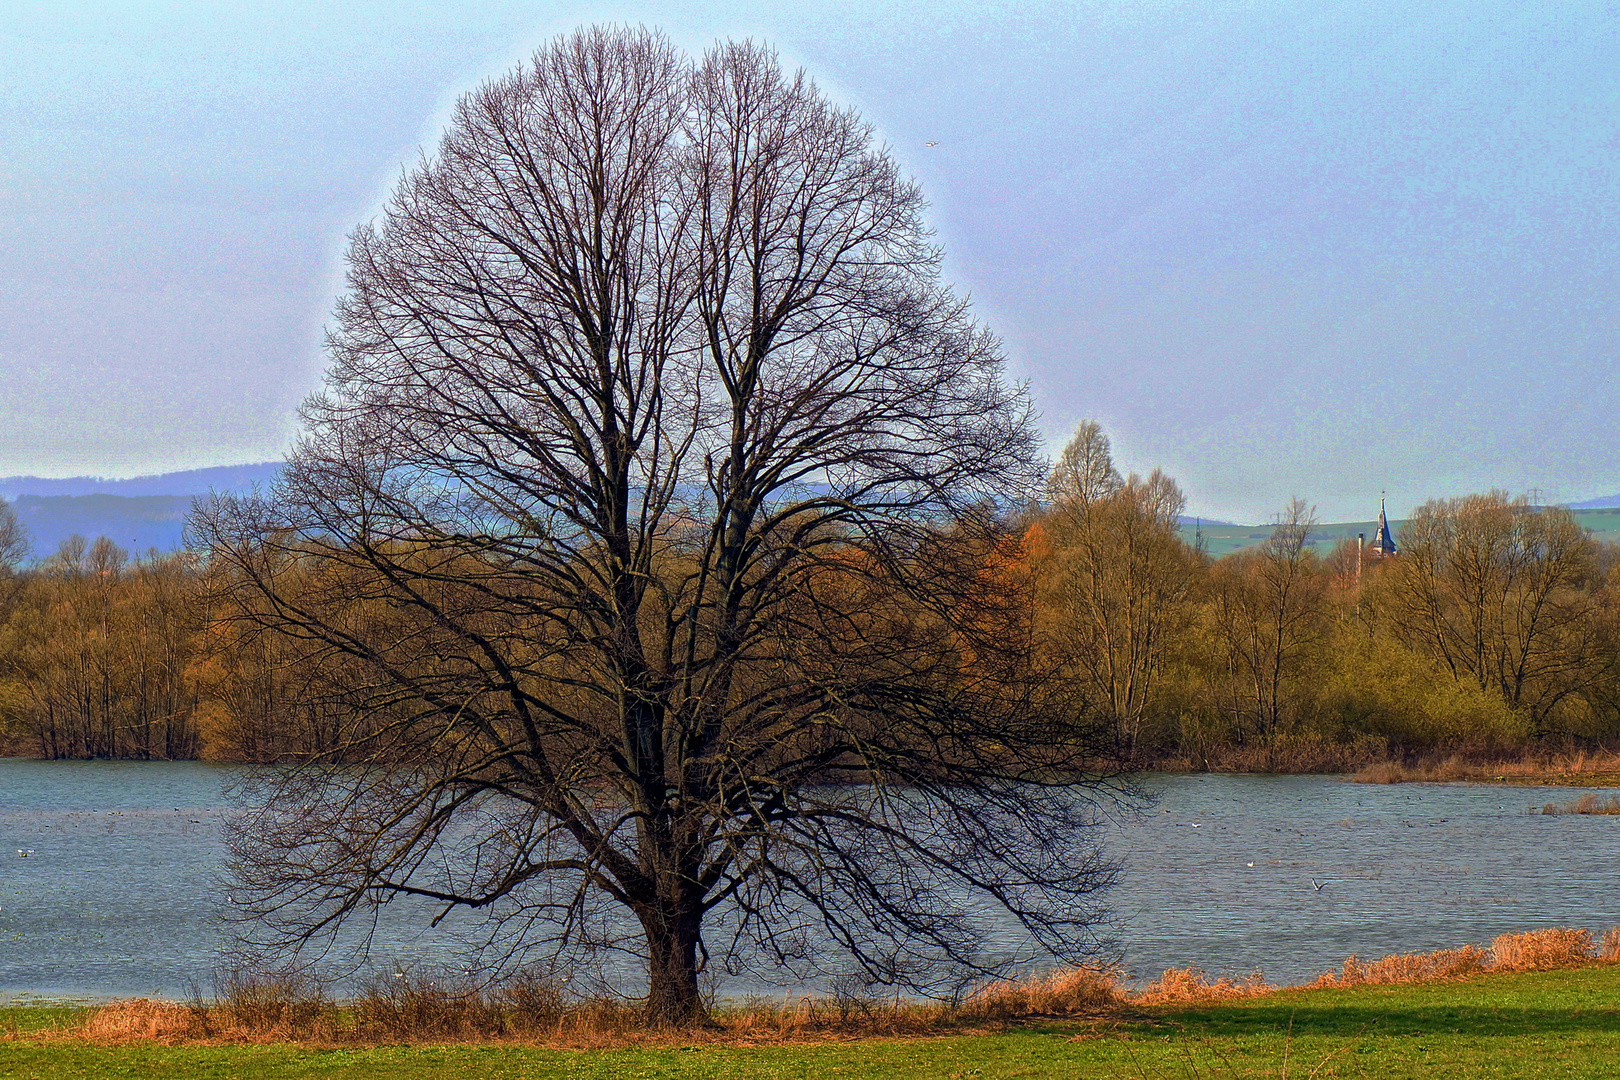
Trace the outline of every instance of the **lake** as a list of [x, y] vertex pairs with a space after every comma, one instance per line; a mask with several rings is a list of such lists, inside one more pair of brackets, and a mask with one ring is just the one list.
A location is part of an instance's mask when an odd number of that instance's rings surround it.
[[[1237, 975], [1260, 969], [1274, 982], [1303, 981], [1354, 952], [1364, 957], [1488, 942], [1496, 934], [1559, 925], [1604, 929], [1620, 922], [1620, 817], [1526, 815], [1529, 807], [1577, 798], [1585, 789], [1449, 785], [1356, 786], [1339, 778], [1207, 775], [1147, 778], [1159, 801], [1147, 812], [1116, 822], [1109, 839], [1125, 868], [1111, 899], [1118, 917], [1111, 933], [1129, 969], [1140, 978], [1190, 963]], [[209, 993], [221, 940], [214, 923], [223, 891], [217, 879], [225, 805], [220, 792], [232, 768], [198, 763], [52, 762], [0, 758], [0, 995], [79, 998]], [[381, 963], [449, 962], [455, 944], [420, 920], [395, 919], [380, 940]]]

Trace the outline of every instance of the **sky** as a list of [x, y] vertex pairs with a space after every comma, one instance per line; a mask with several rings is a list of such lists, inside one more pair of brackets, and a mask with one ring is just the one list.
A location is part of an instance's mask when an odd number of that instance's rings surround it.
[[1386, 489], [1392, 516], [1429, 499], [1498, 488], [1561, 502], [1620, 492], [1620, 13], [1604, 3], [1156, 1], [1029, 3], [792, 0], [591, 2], [100, 3], [0, 1], [0, 474], [125, 476], [277, 458], [296, 432], [298, 402], [320, 382], [323, 329], [341, 281], [346, 234], [376, 213], [392, 182], [432, 143], [455, 98], [557, 34], [589, 22], [647, 23], [694, 52], [720, 37], [762, 38], [867, 117], [929, 197], [951, 279], [1004, 340], [1013, 377], [1028, 382], [1050, 453], [1087, 417], [1102, 422], [1125, 469], [1163, 468], [1185, 487], [1193, 514], [1259, 523], [1300, 495], [1326, 520], [1367, 519]]

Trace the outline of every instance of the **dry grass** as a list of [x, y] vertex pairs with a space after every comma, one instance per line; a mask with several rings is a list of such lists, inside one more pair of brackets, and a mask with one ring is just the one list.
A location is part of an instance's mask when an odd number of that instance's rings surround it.
[[92, 1011], [84, 1023], [82, 1034], [90, 1041], [103, 1044], [122, 1044], [132, 1042], [155, 1042], [169, 1044], [191, 1040], [201, 1034], [195, 1010], [172, 1002], [137, 999], [113, 1002]]
[[1570, 802], [1560, 804], [1547, 803], [1537, 811], [1531, 811], [1540, 815], [1620, 815], [1620, 797], [1611, 796], [1606, 799], [1595, 794], [1587, 793]]
[[1409, 762], [1380, 761], [1365, 765], [1351, 778], [1358, 783], [1391, 784], [1406, 782], [1499, 782], [1558, 785], [1587, 784], [1620, 784], [1620, 753], [1575, 751], [1564, 753], [1535, 753], [1512, 759], [1461, 754], [1452, 754]]
[[266, 1043], [291, 1042], [339, 1045], [435, 1042], [505, 1042], [582, 1047], [718, 1041], [737, 1044], [859, 1037], [906, 1037], [993, 1029], [1036, 1017], [1096, 1017], [1115, 1011], [1126, 999], [1116, 968], [1097, 964], [1063, 970], [1024, 980], [991, 983], [957, 1003], [898, 1001], [892, 998], [789, 996], [777, 1002], [761, 999], [715, 1009], [710, 1026], [696, 1030], [650, 1031], [633, 1001], [571, 999], [544, 981], [517, 979], [491, 989], [445, 979], [399, 976], [374, 980], [350, 1001], [333, 1001], [314, 983], [293, 979], [233, 979], [223, 986], [217, 1002], [185, 1005], [145, 999], [115, 1002], [92, 1011], [74, 1036], [97, 1043], [158, 1042]]
[[1211, 747], [1201, 752], [1186, 752], [1145, 762], [1151, 768], [1172, 772], [1265, 773], [1300, 775], [1341, 774], [1364, 768], [1388, 755], [1388, 745], [1384, 739], [1368, 736], [1349, 742], [1312, 736], [1300, 736], [1261, 745], [1223, 745]]
[[[1502, 935], [1492, 942], [1492, 970], [1518, 972], [1554, 970], [1585, 965], [1599, 959], [1591, 932], [1585, 929], [1552, 928], [1517, 934]], [[1604, 940], [1616, 932], [1611, 930]]]
[[1499, 936], [1487, 951], [1475, 945], [1426, 953], [1391, 955], [1370, 963], [1351, 955], [1339, 970], [1323, 973], [1309, 985], [1316, 988], [1403, 984], [1457, 980], [1491, 972], [1520, 972], [1554, 970], [1620, 960], [1620, 926], [1606, 932], [1601, 946], [1595, 946], [1590, 930], [1573, 928], [1553, 928]]
[[1030, 979], [992, 983], [969, 997], [956, 1011], [977, 1021], [1005, 1022], [1039, 1016], [1095, 1016], [1114, 1010], [1127, 999], [1117, 969], [1111, 966], [1098, 965], [1064, 969]]
[[[909, 1037], [997, 1030], [1035, 1018], [1103, 1018], [1138, 1008], [1255, 998], [1279, 992], [1257, 972], [1244, 978], [1212, 978], [1197, 967], [1170, 970], [1138, 993], [1126, 991], [1115, 966], [1091, 965], [987, 985], [956, 1003], [909, 1002], [888, 998], [789, 996], [779, 1001], [757, 1000], [716, 1009], [710, 1026], [696, 1030], [649, 1031], [632, 1001], [572, 1000], [546, 981], [518, 979], [492, 989], [449, 980], [409, 977], [376, 980], [350, 1001], [335, 1002], [313, 984], [292, 980], [238, 979], [223, 987], [219, 1001], [186, 1005], [146, 999], [116, 1002], [93, 1010], [77, 1030], [60, 1035], [105, 1045], [134, 1042], [299, 1043], [358, 1045], [423, 1042], [503, 1042], [583, 1048], [693, 1043], [753, 1044], [878, 1037]], [[1620, 926], [1596, 940], [1586, 929], [1556, 928], [1499, 936], [1488, 950], [1473, 945], [1427, 953], [1399, 954], [1368, 962], [1353, 956], [1307, 985], [1316, 989], [1460, 980], [1491, 972], [1544, 971], [1620, 961]]]
[[1491, 956], [1478, 946], [1470, 945], [1461, 948], [1424, 953], [1390, 955], [1369, 963], [1353, 955], [1345, 960], [1340, 970], [1325, 972], [1309, 985], [1315, 988], [1402, 984], [1459, 979], [1483, 973], [1491, 969]]
[[1241, 980], [1225, 976], [1212, 981], [1200, 968], [1193, 966], [1182, 969], [1169, 969], [1143, 991], [1131, 998], [1132, 1003], [1146, 1005], [1181, 1004], [1255, 997], [1274, 993], [1278, 988], [1267, 983], [1258, 971]]

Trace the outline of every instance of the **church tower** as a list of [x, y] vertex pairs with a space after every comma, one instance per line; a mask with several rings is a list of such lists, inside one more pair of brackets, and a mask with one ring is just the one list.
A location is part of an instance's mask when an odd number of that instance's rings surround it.
[[1370, 547], [1371, 552], [1376, 559], [1397, 554], [1397, 548], [1387, 520], [1384, 503], [1384, 499], [1381, 495], [1380, 504], [1380, 512], [1378, 516], [1378, 527], [1373, 541]]

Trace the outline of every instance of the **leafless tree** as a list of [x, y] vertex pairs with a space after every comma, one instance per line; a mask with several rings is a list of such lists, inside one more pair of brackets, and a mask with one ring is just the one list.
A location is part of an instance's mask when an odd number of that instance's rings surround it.
[[197, 745], [191, 722], [194, 701], [185, 675], [198, 629], [190, 562], [186, 555], [152, 556], [132, 562], [124, 551], [103, 536], [92, 544], [75, 535], [25, 576], [9, 618], [0, 624], [0, 653], [6, 653], [0, 686], [9, 681], [13, 694], [0, 704], [0, 719], [22, 745], [42, 757], [182, 758], [195, 756]]
[[29, 553], [29, 542], [26, 530], [17, 517], [14, 508], [5, 500], [0, 498], [0, 624], [9, 618], [11, 610], [15, 603], [20, 586], [18, 571]]
[[1180, 538], [1178, 524], [1186, 500], [1176, 483], [1157, 470], [1145, 478], [1134, 474], [1122, 479], [1113, 462], [1107, 437], [1095, 422], [1082, 422], [1060, 457], [1047, 486], [1052, 509], [1044, 520], [1051, 550], [1042, 577], [1048, 650], [1078, 683], [1081, 706], [1096, 711], [1112, 727], [1126, 750], [1134, 753], [1144, 720], [1150, 711], [1166, 659], [1189, 622], [1191, 595], [1201, 569], [1196, 554]]
[[645, 963], [649, 1019], [674, 1024], [703, 1018], [699, 976], [712, 959], [932, 989], [998, 962], [985, 940], [992, 908], [1048, 953], [1071, 958], [1088, 949], [1106, 869], [1093, 843], [1093, 746], [1030, 702], [1031, 676], [968, 612], [998, 603], [974, 569], [999, 528], [991, 506], [1031, 495], [1039, 475], [1025, 399], [1003, 382], [999, 345], [942, 283], [921, 197], [854, 112], [834, 105], [757, 44], [723, 44], [692, 62], [650, 32], [590, 29], [553, 42], [521, 68], [463, 97], [435, 155], [401, 179], [380, 220], [355, 232], [326, 391], [306, 405], [306, 432], [271, 499], [215, 501], [194, 523], [212, 553], [216, 609], [348, 672], [330, 683], [351, 717], [334, 749], [305, 768], [266, 773], [233, 839], [245, 906], [261, 944], [306, 950], [392, 896], [487, 912], [525, 954], [567, 959], [604, 942], [632, 947]]
[[1596, 546], [1568, 509], [1538, 506], [1497, 492], [1423, 504], [1402, 529], [1402, 553], [1384, 573], [1377, 596], [1381, 612], [1401, 641], [1438, 661], [1453, 677], [1501, 694], [1508, 706], [1523, 715], [1534, 733], [1543, 734], [1553, 712], [1610, 670], [1613, 654], [1603, 635]]
[[1223, 656], [1214, 689], [1223, 710], [1230, 715], [1240, 731], [1249, 726], [1263, 740], [1270, 740], [1297, 722], [1313, 652], [1325, 633], [1325, 577], [1308, 539], [1317, 521], [1312, 507], [1296, 497], [1279, 516], [1268, 538], [1256, 549], [1229, 556], [1215, 564], [1212, 582], [1211, 619]]
[[25, 529], [19, 521], [13, 508], [6, 500], [0, 498], [0, 574], [14, 573], [27, 556], [29, 549], [28, 537]]

